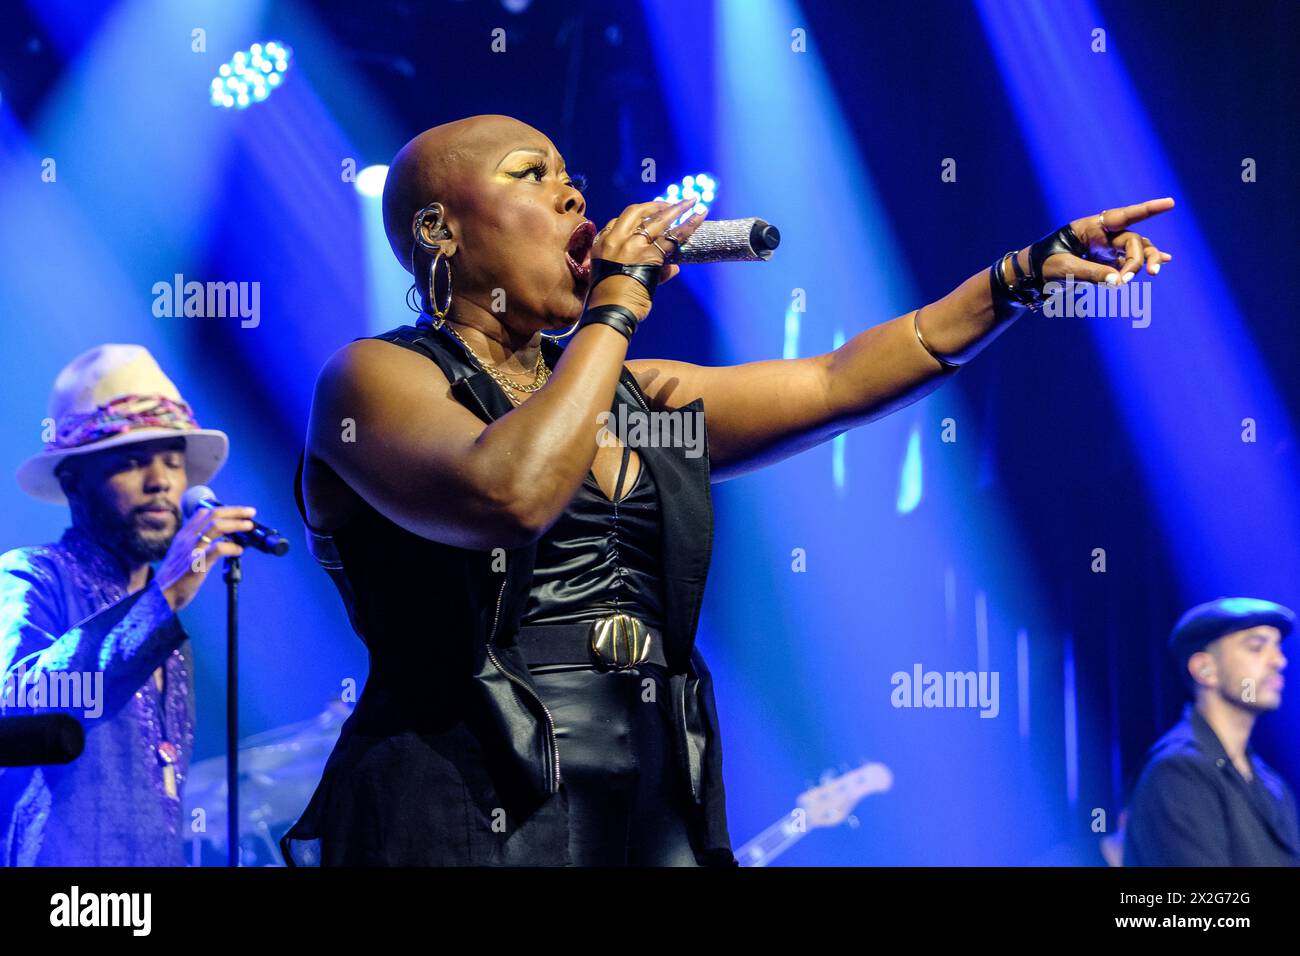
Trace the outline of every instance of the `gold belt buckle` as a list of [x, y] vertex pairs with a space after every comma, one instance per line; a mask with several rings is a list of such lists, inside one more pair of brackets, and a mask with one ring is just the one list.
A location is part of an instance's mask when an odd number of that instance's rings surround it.
[[591, 638], [591, 650], [599, 662], [609, 669], [622, 671], [649, 660], [653, 635], [642, 621], [630, 615], [619, 613], [598, 620], [592, 623]]

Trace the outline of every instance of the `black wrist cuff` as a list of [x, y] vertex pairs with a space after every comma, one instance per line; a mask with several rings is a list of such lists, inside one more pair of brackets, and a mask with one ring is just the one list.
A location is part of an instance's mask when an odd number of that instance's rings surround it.
[[1035, 311], [1042, 310], [1046, 297], [1043, 267], [1046, 259], [1056, 254], [1072, 254], [1080, 258], [1088, 259], [1088, 248], [1078, 237], [1070, 225], [1066, 224], [1032, 244], [1029, 249], [1030, 268], [1027, 273], [1021, 265], [1017, 254], [1011, 254], [1012, 265], [1016, 278], [1014, 286], [1008, 290], [1001, 274], [1001, 257], [991, 270], [991, 278], [995, 307], [1004, 306], [1008, 302], [1013, 302]]
[[1044, 237], [1031, 245], [1029, 252], [1030, 267], [1029, 278], [1036, 290], [1041, 294], [1044, 286], [1043, 265], [1050, 256], [1058, 254], [1071, 254], [1084, 259], [1088, 259], [1088, 248], [1077, 236], [1070, 225], [1066, 225]]
[[607, 304], [590, 308], [585, 312], [578, 325], [578, 329], [594, 323], [606, 324], [614, 328], [630, 340], [639, 323], [636, 315], [624, 306], [613, 304]]
[[657, 264], [625, 264], [597, 258], [591, 261], [591, 281], [589, 289], [594, 289], [603, 279], [616, 275], [626, 275], [641, 283], [652, 300], [658, 283], [662, 266]]

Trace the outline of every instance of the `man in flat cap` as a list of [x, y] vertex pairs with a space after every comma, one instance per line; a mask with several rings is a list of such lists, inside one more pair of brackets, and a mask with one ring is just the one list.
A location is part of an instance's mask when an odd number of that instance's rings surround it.
[[1285, 658], [1279, 645], [1295, 626], [1294, 612], [1273, 602], [1249, 598], [1223, 598], [1191, 608], [1177, 623], [1170, 638], [1170, 651], [1192, 695], [1180, 722], [1153, 746], [1130, 799], [1122, 858], [1125, 866], [1300, 866], [1300, 838], [1296, 800], [1290, 788], [1254, 751], [1249, 741], [1258, 717], [1281, 706]]
[[84, 752], [69, 764], [0, 769], [0, 866], [74, 866], [183, 865], [181, 798], [193, 736], [193, 665], [188, 638], [177, 617], [221, 558], [243, 550], [225, 535], [250, 529], [253, 509], [231, 506], [200, 510], [183, 523], [179, 501], [188, 484], [209, 481], [228, 457], [225, 433], [200, 427], [176, 388], [143, 346], [102, 345], [76, 358], [58, 375], [49, 403], [50, 436], [45, 449], [24, 463], [16, 476], [22, 489], [39, 500], [69, 506], [71, 525], [56, 544], [12, 550], [0, 556], [0, 720], [15, 714], [69, 713], [84, 723]]

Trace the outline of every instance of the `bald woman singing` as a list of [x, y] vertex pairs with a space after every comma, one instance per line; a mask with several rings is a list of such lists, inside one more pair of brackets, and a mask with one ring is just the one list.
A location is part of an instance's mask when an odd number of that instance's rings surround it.
[[[664, 259], [704, 221], [685, 203], [633, 203], [597, 231], [564, 158], [544, 133], [506, 115], [473, 116], [425, 131], [404, 146], [391, 165], [382, 204], [393, 252], [414, 277], [422, 311], [417, 323], [346, 344], [330, 357], [317, 382], [296, 488], [312, 551], [340, 591], [350, 623], [369, 649], [370, 675], [308, 808], [281, 843], [291, 865], [552, 865], [735, 866], [726, 824], [721, 738], [709, 670], [694, 640], [712, 544], [711, 484], [775, 463], [921, 398], [971, 359], [1023, 312], [1040, 306], [1048, 280], [1125, 283], [1144, 265], [1152, 276], [1170, 257], [1129, 227], [1174, 205], [1169, 198], [1092, 213], [996, 261], [938, 300], [861, 332], [831, 353], [713, 368], [665, 358], [627, 361], [628, 341], [650, 314], [656, 288], [679, 272]], [[684, 441], [631, 443], [609, 423], [665, 414]]]

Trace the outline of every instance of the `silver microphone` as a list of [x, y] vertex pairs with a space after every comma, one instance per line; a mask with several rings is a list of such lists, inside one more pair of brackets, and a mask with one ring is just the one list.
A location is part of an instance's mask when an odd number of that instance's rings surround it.
[[776, 227], [759, 218], [704, 221], [686, 243], [674, 249], [664, 260], [668, 263], [702, 263], [732, 261], [766, 261], [780, 243], [780, 234]]

